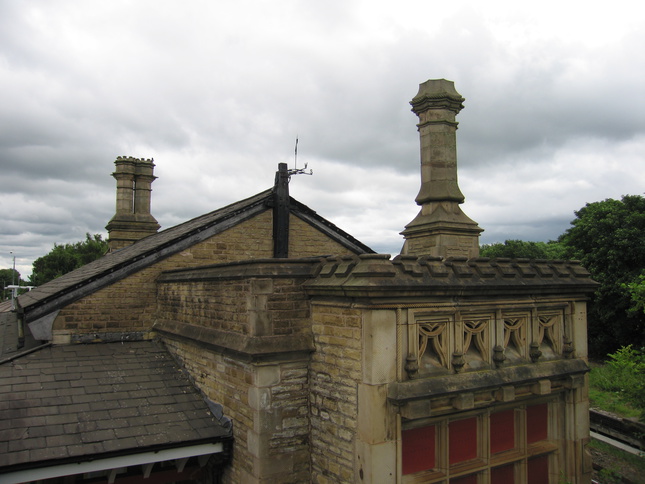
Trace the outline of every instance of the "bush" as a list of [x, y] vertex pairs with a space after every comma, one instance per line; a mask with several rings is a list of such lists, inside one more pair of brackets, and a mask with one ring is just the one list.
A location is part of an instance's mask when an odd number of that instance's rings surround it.
[[622, 348], [607, 356], [611, 357], [601, 371], [593, 371], [591, 375], [591, 385], [609, 392], [615, 392], [624, 401], [641, 412], [641, 420], [645, 421], [645, 348], [635, 349], [630, 345]]

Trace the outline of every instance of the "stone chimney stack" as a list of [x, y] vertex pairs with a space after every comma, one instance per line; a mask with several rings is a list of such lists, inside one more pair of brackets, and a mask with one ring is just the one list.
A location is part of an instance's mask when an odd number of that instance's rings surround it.
[[155, 166], [152, 159], [141, 159], [130, 157], [117, 157], [115, 162], [116, 168], [112, 175], [117, 181], [116, 213], [107, 225], [109, 250], [114, 251], [130, 245], [140, 239], [158, 232], [160, 226], [150, 212], [151, 200], [151, 184], [156, 178], [153, 174]]
[[463, 213], [459, 205], [464, 202], [464, 197], [459, 188], [457, 181], [456, 131], [458, 124], [454, 119], [463, 107], [464, 98], [456, 91], [453, 82], [444, 79], [430, 80], [420, 84], [419, 91], [411, 102], [412, 110], [419, 118], [418, 129], [420, 134], [421, 170], [421, 187], [416, 199], [417, 204], [421, 206], [421, 210], [414, 220], [410, 222], [402, 233], [405, 239], [402, 254], [420, 256], [439, 256], [443, 257], [460, 256], [471, 258], [479, 256], [479, 235], [483, 230], [472, 220]]

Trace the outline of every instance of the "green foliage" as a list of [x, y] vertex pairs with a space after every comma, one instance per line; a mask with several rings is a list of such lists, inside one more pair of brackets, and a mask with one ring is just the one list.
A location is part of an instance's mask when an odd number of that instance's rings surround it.
[[88, 233], [85, 240], [70, 244], [59, 245], [55, 244], [53, 249], [46, 255], [35, 260], [33, 264], [33, 268], [30, 280], [31, 285], [41, 285], [97, 259], [104, 255], [108, 250], [107, 242], [103, 240], [100, 234], [95, 234], [93, 237]]
[[631, 297], [633, 305], [629, 310], [630, 314], [639, 313], [645, 313], [645, 270], [638, 278], [637, 280], [631, 283], [627, 284], [623, 284], [622, 287], [628, 291]]
[[4, 290], [5, 287], [13, 283], [19, 285], [24, 282], [20, 277], [20, 273], [16, 270], [10, 268], [8, 269], [0, 269], [0, 283], [2, 286], [0, 287], [1, 293], [0, 301], [8, 299], [11, 295], [11, 290]]
[[589, 398], [592, 407], [617, 415], [623, 418], [639, 418], [640, 412], [624, 400], [621, 390], [613, 385], [608, 385], [605, 383], [611, 379], [611, 371], [607, 370], [605, 366], [594, 368], [590, 371]]
[[529, 242], [518, 240], [507, 240], [503, 243], [487, 244], [480, 246], [480, 256], [491, 258], [517, 258], [540, 259], [561, 259], [564, 254], [564, 248], [559, 243], [554, 241], [544, 242]]
[[599, 471], [599, 476], [604, 484], [620, 484], [623, 482], [622, 478], [618, 469], [614, 468], [604, 468]]
[[639, 346], [645, 345], [645, 312], [634, 310], [636, 304], [627, 288], [639, 281], [645, 265], [645, 197], [628, 195], [619, 200], [608, 199], [600, 202], [590, 203], [578, 211], [572, 225], [558, 240], [565, 249], [565, 257], [580, 260], [600, 285], [588, 307], [589, 352], [592, 356], [601, 357], [628, 343], [633, 343]]
[[[645, 420], [645, 348], [634, 349], [630, 344], [609, 355], [609, 359], [604, 366], [593, 369], [590, 374], [590, 387], [612, 394], [616, 399], [625, 403], [640, 412], [641, 420]], [[599, 397], [591, 391], [590, 396], [592, 401]], [[608, 396], [603, 396], [606, 404]], [[605, 409], [612, 411], [605, 404]]]

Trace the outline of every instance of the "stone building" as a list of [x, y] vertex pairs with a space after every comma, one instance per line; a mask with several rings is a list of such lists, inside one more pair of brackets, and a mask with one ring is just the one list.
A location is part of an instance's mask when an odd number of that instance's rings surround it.
[[[460, 210], [464, 198], [457, 184], [456, 116], [465, 101], [448, 80], [432, 80], [422, 84], [412, 103], [421, 138], [421, 188], [417, 197], [420, 214], [405, 227], [403, 253], [393, 258], [372, 250], [288, 195], [288, 169], [280, 165], [274, 188], [161, 232], [149, 212], [153, 161], [117, 158], [117, 212], [108, 226], [113, 251], [101, 259], [21, 296], [17, 317], [35, 338], [50, 343], [0, 362], [0, 404], [15, 410], [22, 420], [0, 419], [0, 434], [13, 439], [0, 454], [0, 479], [41, 468], [40, 479], [66, 475], [69, 482], [84, 482], [95, 474], [74, 472], [72, 468], [91, 461], [105, 464], [91, 472], [106, 474], [108, 482], [136, 481], [185, 462], [203, 482], [258, 483], [525, 483], [590, 482], [591, 463], [585, 447], [589, 439], [586, 349], [586, 298], [596, 285], [576, 261], [487, 260], [478, 257], [479, 226]], [[95, 414], [121, 420], [117, 425], [139, 429], [126, 441], [126, 430], [100, 433], [100, 429], [74, 424], [93, 420]], [[101, 395], [118, 395], [119, 408], [82, 405], [92, 389]], [[57, 411], [68, 416], [66, 423], [56, 422], [41, 410], [49, 405], [43, 391], [55, 392]], [[89, 360], [94, 353], [104, 358], [103, 385], [91, 379], [99, 366], [63, 364]], [[128, 383], [129, 371], [159, 375], [156, 388], [139, 379]], [[50, 358], [57, 365], [49, 380], [36, 373]], [[167, 407], [144, 412], [160, 389]], [[176, 436], [164, 429], [165, 415], [172, 415]], [[72, 394], [55, 382], [76, 382]], [[158, 463], [149, 456], [168, 449]], [[173, 473], [164, 483], [187, 478]], [[136, 425], [135, 419], [150, 418], [147, 425]], [[190, 394], [189, 408], [178, 397]]]

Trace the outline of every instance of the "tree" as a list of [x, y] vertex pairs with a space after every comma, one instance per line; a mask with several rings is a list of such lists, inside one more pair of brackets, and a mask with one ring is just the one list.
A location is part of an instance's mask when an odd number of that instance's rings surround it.
[[541, 242], [529, 242], [518, 240], [507, 240], [503, 243], [488, 244], [481, 246], [480, 251], [481, 257], [497, 258], [517, 258], [540, 259], [562, 259], [564, 248], [557, 241]]
[[103, 240], [100, 234], [96, 234], [92, 237], [88, 232], [85, 240], [70, 244], [59, 245], [55, 244], [53, 249], [46, 255], [35, 260], [30, 278], [31, 285], [39, 286], [45, 283], [101, 257], [106, 253], [108, 248], [107, 242]]
[[17, 270], [9, 268], [11, 269], [0, 269], [0, 281], [2, 292], [2, 296], [0, 299], [0, 301], [8, 299], [11, 295], [11, 290], [5, 290], [4, 288], [13, 283], [19, 286], [23, 282], [20, 277], [20, 274]]
[[629, 289], [630, 285], [639, 283], [641, 274], [645, 266], [645, 197], [628, 195], [619, 200], [609, 199], [599, 202], [589, 203], [575, 213], [577, 218], [571, 222], [571, 226], [558, 240], [565, 248], [565, 255], [569, 258], [579, 259], [600, 285], [590, 302], [588, 312], [589, 346], [590, 354], [598, 358], [615, 351], [622, 346], [633, 344], [638, 347], [645, 345], [645, 313], [634, 310], [637, 303], [633, 300]]
[[637, 280], [633, 282], [628, 284], [624, 284], [623, 287], [629, 291], [633, 304], [629, 311], [632, 313], [637, 313], [641, 312], [645, 314], [645, 269], [640, 275]]

